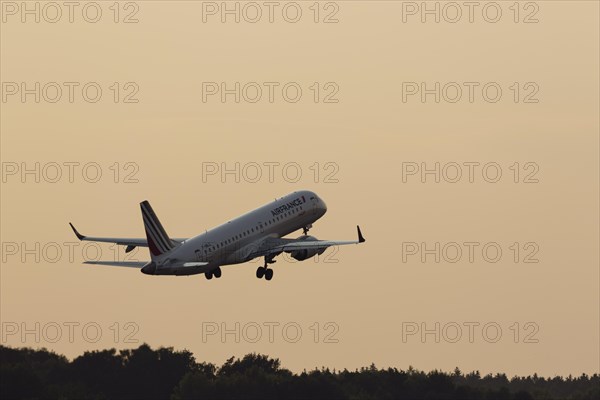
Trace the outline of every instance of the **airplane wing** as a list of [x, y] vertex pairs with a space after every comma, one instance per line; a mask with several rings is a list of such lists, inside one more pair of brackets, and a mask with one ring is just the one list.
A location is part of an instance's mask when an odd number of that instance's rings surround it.
[[357, 226], [358, 239], [355, 241], [341, 241], [319, 240], [307, 240], [306, 238], [296, 239], [280, 239], [270, 238], [265, 240], [259, 247], [256, 252], [252, 253], [252, 257], [258, 257], [272, 255], [277, 255], [283, 252], [291, 252], [303, 250], [324, 250], [331, 246], [335, 246], [364, 243], [365, 241], [359, 226]]
[[[86, 236], [79, 233], [73, 225], [70, 222], [69, 224], [79, 240], [84, 241], [104, 242], [127, 246], [125, 251], [129, 252], [138, 247], [148, 247], [148, 243], [146, 238], [124, 238], [102, 237], [96, 237]], [[188, 239], [186, 238], [174, 238], [173, 241], [180, 243]]]

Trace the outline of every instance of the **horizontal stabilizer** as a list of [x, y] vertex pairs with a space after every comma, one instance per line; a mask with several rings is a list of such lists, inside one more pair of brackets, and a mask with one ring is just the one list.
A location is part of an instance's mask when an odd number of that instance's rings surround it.
[[116, 261], [87, 261], [83, 263], [86, 264], [106, 266], [126, 267], [135, 268], [141, 268], [149, 262], [145, 261], [120, 261], [122, 262]]

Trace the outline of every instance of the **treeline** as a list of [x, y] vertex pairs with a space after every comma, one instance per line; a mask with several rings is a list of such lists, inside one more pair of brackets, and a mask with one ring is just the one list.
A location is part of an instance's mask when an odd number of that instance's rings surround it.
[[378, 369], [373, 365], [353, 371], [337, 371], [324, 368], [295, 374], [281, 367], [279, 360], [258, 354], [249, 354], [240, 359], [230, 358], [222, 365], [196, 361], [190, 351], [176, 351], [172, 348], [161, 348], [154, 350], [145, 344], [136, 349], [116, 351], [115, 349], [87, 352], [70, 362], [66, 357], [44, 350], [0, 346], [0, 399], [170, 399], [175, 400], [207, 398], [212, 399], [370, 399], [516, 400], [537, 399], [565, 399], [600, 400], [600, 378], [598, 374], [591, 376], [542, 378], [537, 376], [507, 378], [504, 374], [480, 376], [478, 372], [463, 374], [458, 368], [452, 373], [434, 371], [427, 373], [418, 370]]

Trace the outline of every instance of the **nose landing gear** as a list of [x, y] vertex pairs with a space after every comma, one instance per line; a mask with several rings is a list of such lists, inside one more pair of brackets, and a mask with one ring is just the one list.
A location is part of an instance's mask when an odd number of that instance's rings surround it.
[[312, 224], [310, 224], [303, 227], [303, 234], [306, 235], [307, 235], [310, 228], [312, 228]]

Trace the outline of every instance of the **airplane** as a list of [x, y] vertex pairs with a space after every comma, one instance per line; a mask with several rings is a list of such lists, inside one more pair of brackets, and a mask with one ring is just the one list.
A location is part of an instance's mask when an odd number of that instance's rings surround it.
[[[307, 234], [313, 224], [327, 212], [327, 205], [315, 192], [305, 190], [294, 192], [238, 217], [192, 238], [170, 238], [147, 200], [140, 203], [146, 237], [137, 239], [86, 236], [79, 233], [73, 225], [69, 223], [77, 238], [82, 241], [104, 242], [127, 246], [124, 252], [128, 253], [138, 247], [149, 247], [151, 262], [127, 261], [86, 261], [90, 264], [141, 268], [142, 273], [150, 275], [185, 275], [204, 274], [207, 279], [222, 277], [222, 266], [244, 263], [259, 257], [264, 257], [264, 266], [258, 267], [255, 277], [269, 281], [273, 278], [273, 270], [267, 266], [276, 262], [273, 258], [285, 252], [298, 261], [302, 261], [323, 253], [328, 247], [363, 243], [365, 240], [357, 224], [358, 239], [354, 241], [334, 241], [320, 240]], [[283, 237], [301, 228], [304, 234], [295, 239]]]

